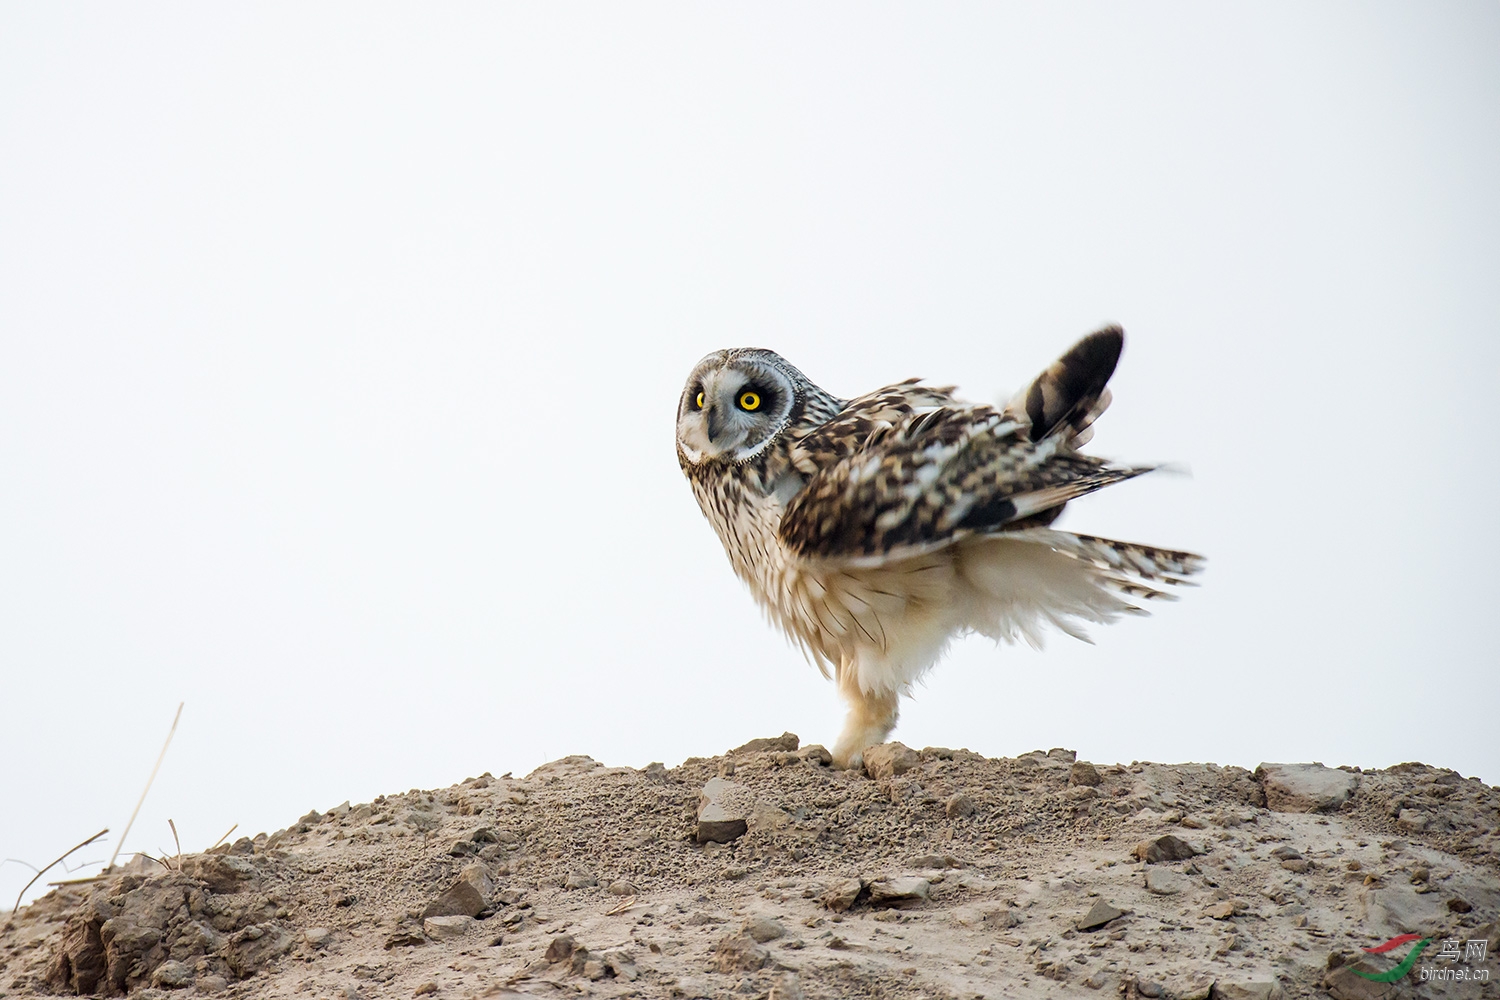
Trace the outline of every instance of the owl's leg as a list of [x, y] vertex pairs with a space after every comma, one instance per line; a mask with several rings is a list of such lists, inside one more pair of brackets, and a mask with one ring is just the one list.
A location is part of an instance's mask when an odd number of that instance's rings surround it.
[[864, 748], [882, 743], [896, 725], [899, 708], [899, 691], [881, 693], [863, 691], [858, 682], [858, 674], [852, 664], [839, 671], [838, 681], [840, 692], [850, 707], [843, 729], [832, 752], [834, 766], [840, 768], [857, 768], [862, 766]]

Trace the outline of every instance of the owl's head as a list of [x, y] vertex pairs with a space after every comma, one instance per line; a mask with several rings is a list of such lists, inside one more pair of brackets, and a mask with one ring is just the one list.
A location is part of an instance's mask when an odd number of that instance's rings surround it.
[[696, 465], [718, 460], [738, 463], [751, 460], [769, 446], [801, 412], [809, 388], [816, 390], [803, 374], [774, 352], [764, 349], [742, 348], [715, 352], [702, 359], [689, 375], [680, 399], [677, 418], [677, 445], [686, 463]]

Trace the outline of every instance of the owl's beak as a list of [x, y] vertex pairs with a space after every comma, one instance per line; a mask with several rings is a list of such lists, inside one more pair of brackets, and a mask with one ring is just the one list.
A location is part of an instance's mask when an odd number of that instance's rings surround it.
[[719, 420], [716, 404], [710, 403], [706, 411], [706, 420], [707, 434], [711, 444], [717, 439], [719, 432], [722, 428], [722, 424]]

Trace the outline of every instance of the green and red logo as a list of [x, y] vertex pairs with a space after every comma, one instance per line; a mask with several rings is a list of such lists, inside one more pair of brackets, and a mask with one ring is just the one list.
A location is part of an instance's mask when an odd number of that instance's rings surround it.
[[1383, 983], [1393, 983], [1409, 974], [1422, 951], [1431, 943], [1432, 939], [1413, 933], [1394, 937], [1377, 946], [1362, 949], [1369, 954], [1385, 954], [1407, 943], [1414, 941], [1418, 942], [1396, 967], [1381, 973], [1367, 973], [1351, 966], [1350, 971], [1368, 980]]

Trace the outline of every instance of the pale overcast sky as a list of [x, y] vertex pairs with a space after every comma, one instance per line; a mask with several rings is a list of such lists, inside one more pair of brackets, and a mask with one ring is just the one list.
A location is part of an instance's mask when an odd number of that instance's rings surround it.
[[[246, 834], [286, 826], [306, 810], [584, 753], [613, 764], [673, 763], [785, 730], [831, 744], [843, 711], [831, 686], [760, 619], [675, 467], [672, 413], [694, 361], [719, 346], [770, 346], [842, 396], [918, 374], [989, 400], [1018, 386], [1089, 329], [1119, 321], [1129, 341], [1092, 451], [1125, 460], [1182, 462], [1193, 475], [1146, 477], [1073, 504], [1061, 526], [1206, 553], [1204, 585], [1152, 617], [1098, 630], [1094, 647], [1059, 636], [1043, 653], [965, 641], [909, 704], [895, 738], [1004, 755], [1063, 745], [1096, 762], [1312, 760], [1377, 768], [1413, 758], [1500, 783], [1495, 609], [1500, 542], [1493, 420], [1500, 347], [1500, 7], [1493, 3], [1013, 4], [11, 4], [0, 5], [0, 662], [8, 748], [0, 778], [0, 855], [41, 863], [103, 825], [121, 830], [181, 699], [182, 727], [125, 851], [170, 847], [169, 816], [195, 850], [237, 822]], [[0, 907], [31, 873], [0, 865]]]

